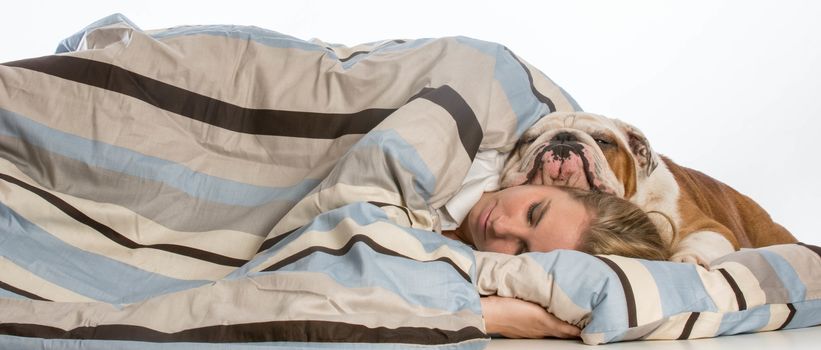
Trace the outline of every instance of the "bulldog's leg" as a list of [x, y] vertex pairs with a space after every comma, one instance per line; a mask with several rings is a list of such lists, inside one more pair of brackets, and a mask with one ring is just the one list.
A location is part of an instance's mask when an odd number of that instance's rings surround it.
[[734, 247], [729, 240], [722, 235], [718, 233], [710, 231], [699, 231], [688, 234], [676, 244], [670, 261], [678, 262], [693, 263], [708, 267], [711, 261], [735, 251]]

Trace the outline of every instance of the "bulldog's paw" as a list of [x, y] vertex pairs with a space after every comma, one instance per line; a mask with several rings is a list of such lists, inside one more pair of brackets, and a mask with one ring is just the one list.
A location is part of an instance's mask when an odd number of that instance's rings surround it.
[[693, 252], [685, 252], [681, 253], [677, 253], [673, 255], [669, 260], [673, 262], [686, 263], [690, 263], [702, 266], [709, 269], [710, 264], [710, 260], [704, 257], [700, 254]]
[[721, 235], [715, 232], [707, 231], [700, 231], [688, 235], [677, 243], [670, 261], [697, 264], [708, 268], [712, 261], [734, 251], [732, 244], [725, 238]]

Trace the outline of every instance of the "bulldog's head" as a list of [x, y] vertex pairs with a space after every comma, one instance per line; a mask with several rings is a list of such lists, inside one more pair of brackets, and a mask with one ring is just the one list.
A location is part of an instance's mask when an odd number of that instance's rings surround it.
[[501, 184], [503, 188], [525, 184], [538, 184], [566, 186], [615, 194], [623, 198], [630, 198], [636, 191], [637, 185], [649, 176], [658, 165], [659, 157], [650, 147], [644, 135], [636, 128], [618, 120], [588, 113], [573, 113], [557, 112], [545, 116], [523, 134], [522, 138], [506, 162], [503, 172]]

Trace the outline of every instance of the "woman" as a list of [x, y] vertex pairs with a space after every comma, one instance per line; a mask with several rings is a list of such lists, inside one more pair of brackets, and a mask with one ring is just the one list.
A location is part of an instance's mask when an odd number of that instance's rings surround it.
[[[669, 247], [660, 237], [654, 225], [643, 211], [628, 201], [611, 195], [564, 187], [524, 185], [493, 192], [484, 193], [470, 211], [462, 224], [457, 230], [444, 232], [446, 236], [470, 244], [479, 250], [511, 254], [520, 254], [526, 252], [547, 252], [557, 249], [572, 249], [594, 254], [613, 254], [631, 257], [666, 261], [670, 255]], [[549, 337], [570, 338], [579, 336], [579, 329], [556, 318], [539, 305], [518, 299], [487, 296], [481, 299], [487, 332], [514, 338], [536, 338]]]
[[513, 254], [528, 252], [547, 252], [557, 249], [571, 249], [593, 254], [611, 254], [653, 260], [667, 260], [670, 254], [669, 247], [661, 239], [655, 226], [641, 209], [626, 200], [611, 195], [586, 191], [573, 188], [535, 185], [524, 185], [508, 188], [500, 191], [484, 193], [470, 211], [462, 224], [456, 230], [443, 232], [447, 236], [474, 246], [477, 250]]

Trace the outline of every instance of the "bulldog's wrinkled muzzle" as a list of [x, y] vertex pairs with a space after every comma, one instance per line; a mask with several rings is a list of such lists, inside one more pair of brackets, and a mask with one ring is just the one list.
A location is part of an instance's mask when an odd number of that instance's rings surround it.
[[531, 184], [547, 184], [580, 188], [593, 191], [600, 191], [593, 172], [593, 167], [585, 153], [585, 146], [570, 132], [560, 132], [553, 137], [536, 152], [533, 166], [527, 176], [527, 182]]

